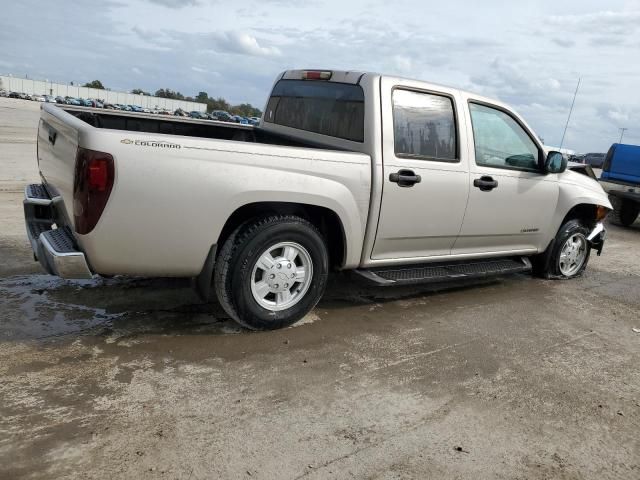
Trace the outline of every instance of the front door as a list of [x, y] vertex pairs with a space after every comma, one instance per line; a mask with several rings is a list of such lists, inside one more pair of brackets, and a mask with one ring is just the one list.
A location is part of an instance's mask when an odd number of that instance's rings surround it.
[[467, 202], [469, 190], [469, 176], [467, 162], [466, 138], [466, 129], [460, 127], [457, 99], [455, 91], [440, 90], [428, 91], [411, 88], [411, 84], [402, 87], [384, 83], [392, 80], [383, 79], [382, 90], [383, 119], [394, 119], [383, 127], [383, 193], [377, 233], [372, 255], [373, 260], [420, 258], [449, 255], [460, 230]]
[[543, 150], [533, 139], [531, 134], [511, 113], [496, 106], [483, 103], [475, 103], [472, 99], [469, 103], [469, 112], [473, 135], [475, 161], [470, 161], [469, 202], [460, 234], [451, 253], [458, 254], [522, 251], [533, 251], [547, 247], [543, 244], [543, 234], [551, 223], [556, 209], [559, 190], [556, 175], [546, 175], [542, 173]]

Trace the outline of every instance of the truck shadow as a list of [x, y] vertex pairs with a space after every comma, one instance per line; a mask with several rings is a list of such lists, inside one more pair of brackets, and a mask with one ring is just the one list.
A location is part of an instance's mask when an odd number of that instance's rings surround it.
[[[29, 340], [40, 341], [67, 340], [82, 336], [100, 337], [109, 343], [142, 335], [223, 335], [251, 333], [230, 319], [217, 302], [202, 303], [192, 289], [189, 280], [168, 278], [135, 278], [117, 277], [109, 279], [98, 278], [85, 281], [64, 280], [48, 275], [25, 275], [0, 279], [0, 308], [3, 318], [0, 334], [1, 340], [18, 341]], [[356, 281], [348, 274], [333, 274], [330, 278], [326, 293], [316, 309], [296, 325], [306, 325], [319, 319], [318, 312], [322, 312], [322, 319], [329, 317], [347, 322], [354, 314], [351, 307], [366, 307], [361, 312], [384, 308], [385, 304], [401, 300], [409, 301], [453, 291], [469, 289], [501, 282], [497, 279], [441, 285], [423, 285], [396, 287], [371, 287]]]

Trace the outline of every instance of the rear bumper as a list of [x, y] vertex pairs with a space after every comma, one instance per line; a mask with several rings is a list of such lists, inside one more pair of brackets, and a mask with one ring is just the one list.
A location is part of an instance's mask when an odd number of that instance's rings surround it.
[[587, 237], [587, 242], [588, 241], [592, 249], [596, 250], [598, 255], [600, 255], [602, 251], [606, 237], [606, 230], [603, 223], [599, 222], [592, 230]]
[[85, 255], [78, 246], [71, 230], [65, 223], [56, 206], [62, 201], [59, 197], [51, 198], [43, 185], [33, 184], [25, 187], [24, 211], [27, 234], [36, 260], [38, 260], [47, 273], [64, 278], [87, 279], [93, 276]]

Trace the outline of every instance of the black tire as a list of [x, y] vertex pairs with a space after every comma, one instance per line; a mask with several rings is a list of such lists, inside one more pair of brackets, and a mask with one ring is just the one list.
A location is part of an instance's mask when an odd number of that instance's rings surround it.
[[[247, 328], [254, 330], [270, 330], [290, 326], [304, 316], [317, 304], [324, 292], [327, 282], [329, 263], [327, 248], [324, 239], [316, 227], [309, 222], [297, 216], [274, 215], [266, 218], [251, 220], [237, 228], [229, 237], [224, 244], [217, 259], [214, 274], [214, 281], [217, 297], [224, 310], [236, 321]], [[273, 311], [265, 308], [256, 301], [251, 290], [253, 268], [257, 261], [265, 250], [280, 242], [295, 242], [305, 248], [312, 260], [313, 272], [310, 285], [298, 302], [285, 310]]]
[[616, 197], [610, 197], [610, 199], [614, 208], [610, 215], [610, 221], [615, 224], [627, 227], [632, 225], [636, 220], [640, 212], [640, 205], [634, 202]]
[[582, 235], [586, 238], [590, 230], [584, 223], [577, 219], [571, 219], [564, 223], [560, 228], [556, 236], [544, 253], [536, 256], [532, 259], [533, 269], [535, 275], [545, 278], [553, 278], [566, 279], [578, 277], [583, 273], [589, 261], [591, 248], [587, 241], [586, 243], [586, 256], [583, 263], [580, 268], [569, 276], [563, 274], [560, 268], [560, 256], [562, 248], [570, 237], [576, 234]]

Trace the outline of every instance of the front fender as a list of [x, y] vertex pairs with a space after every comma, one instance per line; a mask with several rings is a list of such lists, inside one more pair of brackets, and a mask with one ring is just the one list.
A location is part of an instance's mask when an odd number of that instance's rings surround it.
[[585, 175], [570, 171], [566, 171], [559, 177], [559, 192], [557, 208], [549, 230], [545, 239], [545, 245], [548, 245], [555, 236], [563, 223], [566, 217], [572, 209], [581, 205], [599, 206], [603, 206], [611, 210], [613, 208], [606, 193], [602, 188], [598, 182]]

